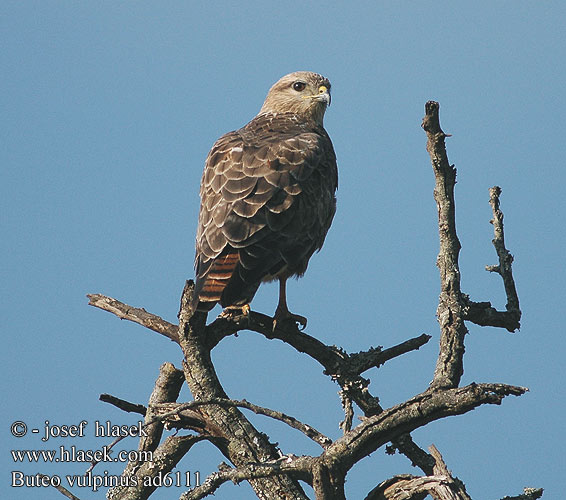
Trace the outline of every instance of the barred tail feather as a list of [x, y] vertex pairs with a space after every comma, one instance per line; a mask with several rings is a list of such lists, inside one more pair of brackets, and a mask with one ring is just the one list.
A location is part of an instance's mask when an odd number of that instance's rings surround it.
[[195, 302], [198, 301], [197, 310], [204, 311], [208, 311], [213, 308], [216, 303], [220, 301], [224, 290], [230, 280], [239, 261], [239, 255], [237, 251], [233, 251], [217, 257], [211, 264], [210, 262], [208, 268], [203, 272], [200, 261], [197, 270], [197, 276], [195, 290]]

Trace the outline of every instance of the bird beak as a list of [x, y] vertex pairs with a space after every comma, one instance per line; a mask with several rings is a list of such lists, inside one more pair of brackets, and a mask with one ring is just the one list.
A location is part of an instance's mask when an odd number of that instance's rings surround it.
[[323, 85], [321, 85], [318, 90], [318, 94], [313, 96], [312, 96], [315, 100], [324, 102], [327, 104], [326, 105], [330, 106], [331, 102], [331, 96], [329, 91], [327, 87]]
[[328, 106], [330, 106], [331, 100], [331, 96], [329, 91], [327, 87], [323, 85], [321, 85], [318, 90], [318, 93], [313, 95], [307, 95], [303, 96], [303, 99], [311, 99], [318, 102], [323, 102]]

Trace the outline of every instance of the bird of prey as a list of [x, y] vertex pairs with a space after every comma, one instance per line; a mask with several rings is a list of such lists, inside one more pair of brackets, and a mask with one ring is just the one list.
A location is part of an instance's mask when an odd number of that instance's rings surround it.
[[306, 326], [306, 319], [289, 311], [286, 300], [286, 280], [290, 277], [303, 275], [314, 252], [321, 249], [335, 213], [338, 180], [336, 158], [332, 143], [323, 126], [324, 113], [331, 100], [329, 80], [316, 73], [301, 71], [284, 76], [272, 86], [257, 116], [241, 129], [227, 133], [217, 140], [207, 157], [200, 189], [201, 202], [197, 229], [195, 266], [196, 276], [194, 307], [201, 311], [209, 311], [218, 302], [227, 311], [240, 309], [246, 312], [261, 282], [279, 279], [279, 301], [274, 318], [275, 323], [292, 320]]

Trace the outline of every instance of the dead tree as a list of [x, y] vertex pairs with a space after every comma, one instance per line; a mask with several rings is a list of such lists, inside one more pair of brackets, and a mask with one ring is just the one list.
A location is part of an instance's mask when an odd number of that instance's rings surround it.
[[[485, 268], [501, 276], [507, 296], [506, 311], [498, 311], [488, 302], [476, 302], [461, 291], [459, 264], [460, 243], [456, 234], [454, 190], [457, 170], [449, 163], [445, 148], [446, 135], [440, 128], [437, 102], [427, 102], [422, 126], [428, 136], [427, 146], [435, 177], [434, 197], [438, 208], [440, 247], [437, 263], [440, 273], [441, 290], [437, 314], [440, 330], [440, 348], [433, 379], [425, 391], [392, 408], [383, 408], [368, 388], [370, 381], [363, 377], [364, 372], [391, 359], [419, 348], [432, 338], [426, 334], [385, 349], [379, 347], [352, 354], [328, 345], [288, 324], [273, 326], [273, 319], [257, 312], [218, 318], [206, 326], [206, 316], [190, 310], [193, 283], [188, 281], [182, 294], [178, 324], [172, 324], [157, 316], [102, 295], [89, 295], [90, 304], [153, 330], [178, 344], [184, 354], [183, 371], [168, 363], [163, 364], [147, 406], [130, 403], [108, 395], [100, 398], [122, 409], [144, 414], [147, 436], [140, 439], [139, 450], [152, 451], [152, 461], [129, 462], [122, 477], [139, 477], [138, 485], [118, 486], [108, 491], [107, 498], [115, 500], [147, 499], [156, 487], [145, 485], [140, 479], [170, 472], [194, 444], [205, 440], [218, 448], [230, 464], [223, 463], [198, 486], [183, 493], [180, 500], [197, 500], [213, 493], [226, 482], [248, 481], [260, 499], [307, 499], [300, 482], [311, 484], [317, 499], [345, 499], [344, 484], [347, 473], [358, 461], [384, 445], [403, 454], [422, 471], [422, 476], [400, 475], [383, 481], [367, 494], [366, 500], [389, 499], [422, 499], [429, 495], [438, 500], [469, 499], [463, 483], [451, 474], [435, 446], [426, 451], [413, 441], [410, 432], [431, 422], [448, 416], [462, 414], [484, 404], [500, 404], [507, 395], [521, 396], [527, 388], [495, 383], [474, 383], [460, 388], [467, 323], [504, 328], [511, 333], [519, 328], [521, 313], [512, 273], [512, 257], [505, 246], [499, 187], [491, 187], [489, 202], [493, 212], [494, 244], [499, 264]], [[320, 364], [328, 376], [338, 384], [345, 417], [340, 426], [344, 434], [334, 441], [311, 426], [279, 411], [261, 407], [245, 400], [232, 400], [226, 393], [211, 361], [211, 351], [225, 338], [244, 329], [249, 330], [270, 339], [279, 339]], [[245, 417], [243, 409], [281, 421], [302, 433], [321, 447], [319, 455], [305, 456], [286, 455]], [[176, 402], [184, 381], [188, 384], [194, 400], [186, 403]], [[517, 499], [534, 499], [542, 496], [542, 489], [526, 489]], [[353, 426], [353, 405], [357, 405], [364, 415], [359, 425]], [[184, 429], [162, 440], [164, 429]]]

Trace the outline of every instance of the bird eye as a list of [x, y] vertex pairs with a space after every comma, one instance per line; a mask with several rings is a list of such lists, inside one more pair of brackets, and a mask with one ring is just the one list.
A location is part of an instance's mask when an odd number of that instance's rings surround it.
[[304, 90], [306, 86], [306, 84], [305, 83], [301, 81], [296, 81], [298, 82], [294, 82], [292, 86], [295, 91], [300, 92]]

